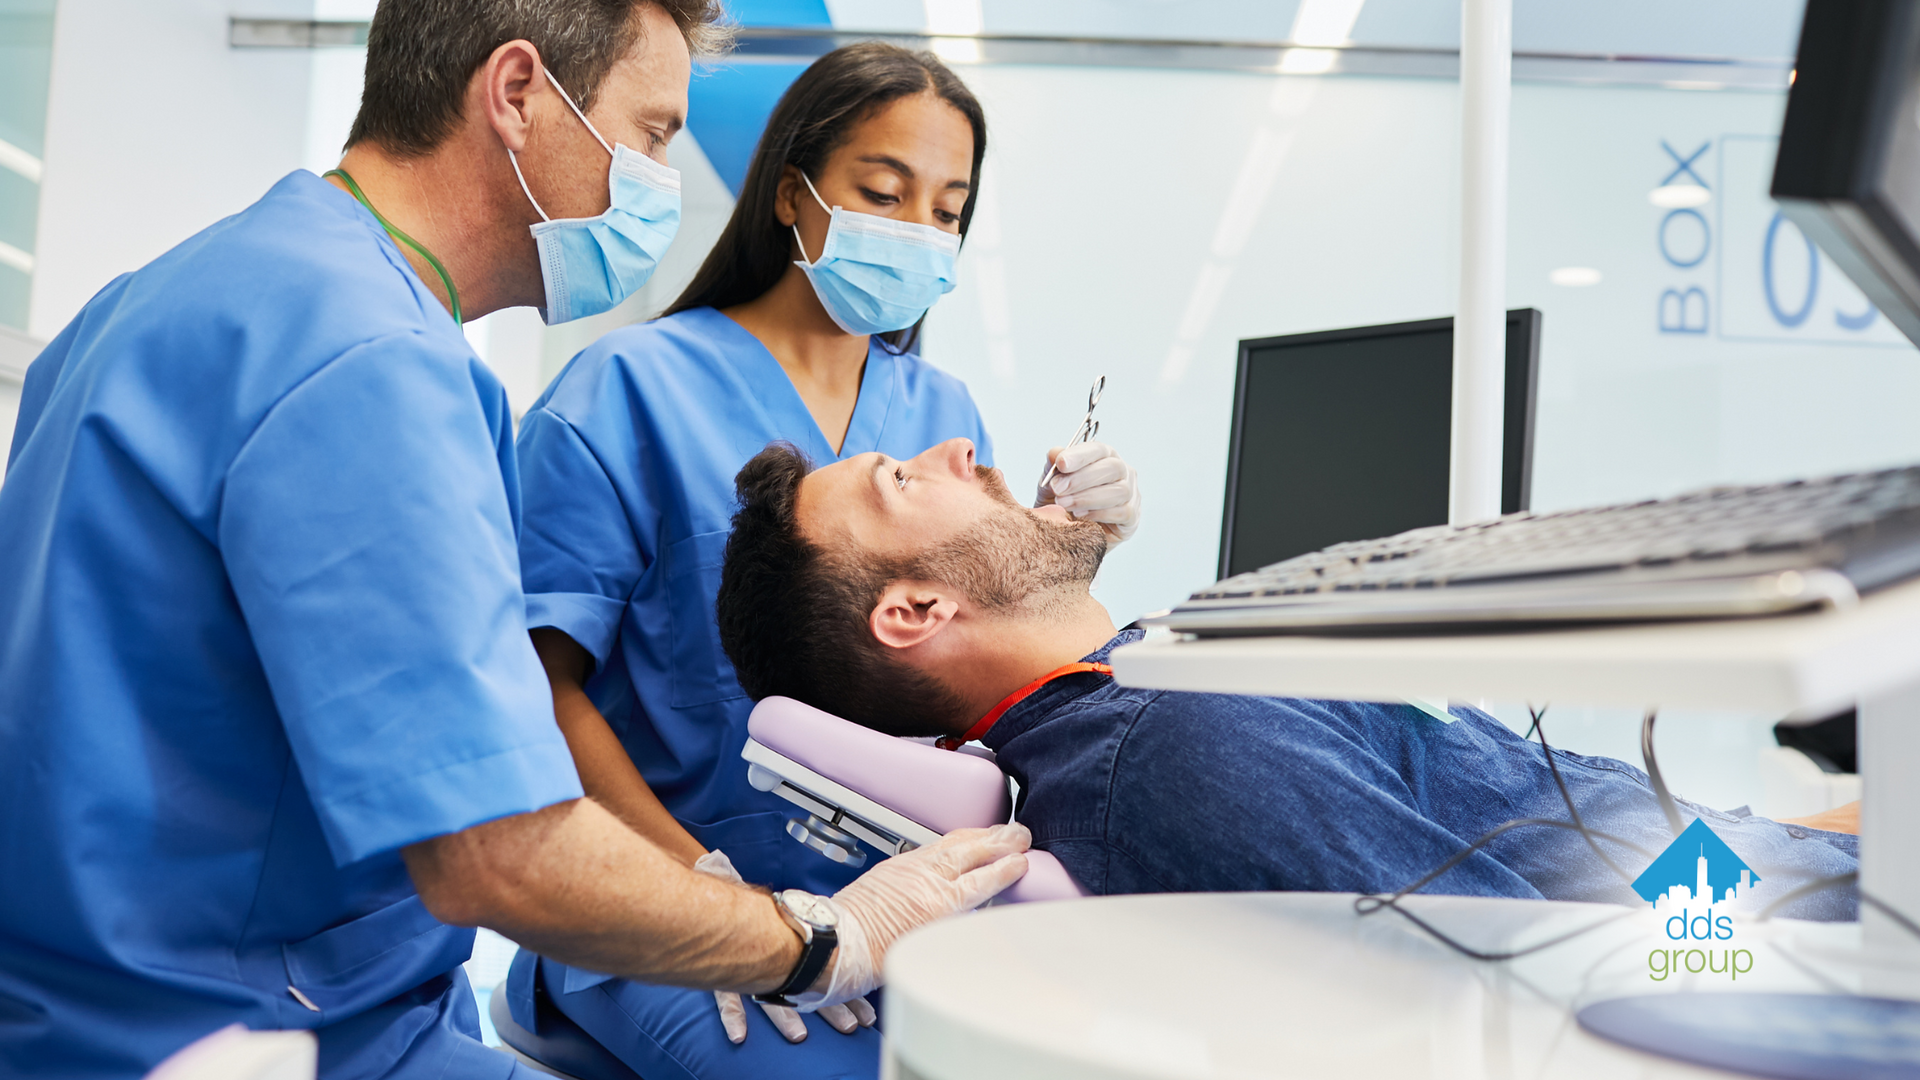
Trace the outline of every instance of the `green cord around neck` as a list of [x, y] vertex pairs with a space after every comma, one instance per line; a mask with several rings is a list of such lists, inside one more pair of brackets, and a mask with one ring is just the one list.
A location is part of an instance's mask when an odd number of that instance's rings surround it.
[[396, 240], [417, 252], [438, 274], [447, 291], [452, 316], [457, 325], [463, 322], [460, 302], [453, 281], [441, 262], [427, 249], [391, 223], [371, 204], [352, 177], [341, 168], [325, 172], [324, 177], [338, 177], [344, 184], [352, 196], [372, 214], [383, 228]]

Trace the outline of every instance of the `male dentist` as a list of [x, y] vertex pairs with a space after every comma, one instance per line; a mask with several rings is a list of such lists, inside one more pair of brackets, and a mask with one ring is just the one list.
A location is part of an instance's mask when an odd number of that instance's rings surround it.
[[474, 1003], [460, 968], [479, 924], [577, 966], [657, 982], [776, 995], [807, 1008], [849, 999], [875, 986], [886, 947], [907, 928], [980, 903], [1024, 872], [1024, 829], [976, 830], [885, 863], [826, 902], [802, 894], [773, 897], [686, 870], [582, 796], [525, 624], [515, 545], [518, 498], [507, 398], [463, 341], [457, 320], [513, 305], [543, 306], [550, 322], [608, 309], [644, 281], [678, 224], [678, 184], [663, 150], [683, 121], [691, 55], [715, 41], [716, 0], [384, 0], [372, 21], [362, 109], [338, 173], [289, 175], [255, 204], [103, 289], [30, 367], [0, 514], [0, 1077], [133, 1077], [193, 1039], [228, 1024], [318, 1030], [323, 1078], [511, 1076], [512, 1059], [480, 1047]]

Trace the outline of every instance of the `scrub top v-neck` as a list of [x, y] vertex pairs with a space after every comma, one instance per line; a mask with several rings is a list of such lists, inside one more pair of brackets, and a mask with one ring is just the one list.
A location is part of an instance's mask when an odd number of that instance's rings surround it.
[[954, 436], [972, 439], [981, 464], [991, 464], [993, 450], [964, 383], [914, 355], [895, 355], [873, 342], [846, 438], [836, 454], [779, 363], [754, 336], [715, 309], [701, 308], [612, 332], [574, 359], [524, 418], [518, 443], [524, 504], [521, 556], [529, 626], [558, 628], [584, 647], [597, 662], [587, 690], [653, 790], [703, 846], [724, 849], [747, 881], [830, 893], [855, 875], [786, 837], [783, 828], [790, 804], [749, 786], [740, 756], [752, 703], [743, 693], [719, 644], [714, 607], [738, 470], [770, 442], [786, 441], [804, 450], [818, 466], [872, 451], [905, 459]]

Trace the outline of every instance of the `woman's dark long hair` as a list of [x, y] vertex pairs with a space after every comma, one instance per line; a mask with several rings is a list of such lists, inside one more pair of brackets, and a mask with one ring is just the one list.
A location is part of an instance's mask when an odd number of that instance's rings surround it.
[[[931, 52], [917, 52], [871, 40], [838, 48], [811, 64], [785, 92], [766, 125], [732, 215], [721, 236], [686, 289], [662, 316], [704, 306], [723, 308], [752, 301], [770, 290], [790, 266], [792, 235], [774, 216], [776, 194], [787, 164], [816, 179], [830, 155], [848, 140], [852, 127], [894, 100], [931, 91], [963, 114], [973, 130], [971, 189], [960, 215], [960, 234], [966, 234], [977, 201], [987, 126], [981, 105], [964, 83]], [[882, 336], [893, 350], [908, 351], [918, 340], [920, 323]]]

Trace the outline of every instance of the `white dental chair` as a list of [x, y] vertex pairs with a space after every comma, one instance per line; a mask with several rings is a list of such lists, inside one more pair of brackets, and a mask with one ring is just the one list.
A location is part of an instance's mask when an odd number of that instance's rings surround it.
[[[774, 696], [760, 701], [749, 718], [749, 738], [742, 752], [753, 788], [779, 795], [807, 813], [788, 820], [788, 835], [828, 858], [856, 868], [868, 860], [862, 843], [890, 856], [931, 842], [952, 829], [1003, 824], [1012, 817], [1008, 783], [989, 750], [970, 746], [954, 753], [921, 741], [894, 737], [867, 729], [790, 698]], [[1026, 877], [1001, 894], [994, 903], [1015, 903], [1076, 898], [1086, 895], [1055, 857], [1045, 852], [1031, 851]]]

